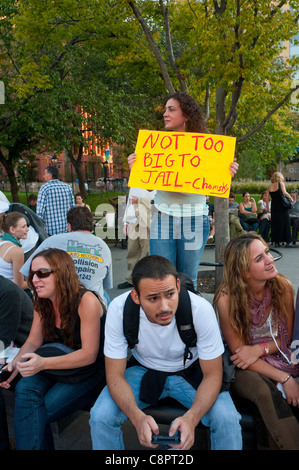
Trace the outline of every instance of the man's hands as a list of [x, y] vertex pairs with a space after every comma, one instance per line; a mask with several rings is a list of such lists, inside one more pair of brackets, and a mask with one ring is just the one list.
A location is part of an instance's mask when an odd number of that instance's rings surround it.
[[[171, 445], [170, 447], [175, 449], [188, 450], [193, 446], [194, 442], [194, 431], [195, 427], [187, 416], [184, 415], [180, 417], [175, 419], [172, 423], [169, 430], [169, 436], [173, 436], [177, 430], [180, 432], [180, 438], [181, 442], [177, 445]], [[155, 448], [159, 445], [155, 444], [152, 444], [152, 435], [159, 435], [159, 428], [156, 422], [151, 416], [143, 414], [135, 425], [140, 444], [146, 447]]]
[[150, 416], [143, 413], [142, 414], [138, 420], [138, 421], [134, 423], [139, 440], [140, 444], [143, 446], [152, 448], [156, 448], [158, 446], [153, 444], [152, 443], [152, 434], [159, 434], [159, 428], [157, 424], [154, 419]]

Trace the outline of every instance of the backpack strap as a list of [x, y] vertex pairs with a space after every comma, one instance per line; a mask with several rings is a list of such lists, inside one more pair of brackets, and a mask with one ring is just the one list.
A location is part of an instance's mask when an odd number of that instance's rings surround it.
[[128, 343], [128, 348], [133, 349], [138, 342], [138, 337], [140, 318], [139, 312], [140, 310], [140, 305], [135, 303], [132, 298], [130, 293], [125, 302], [123, 314], [123, 328], [124, 334]]
[[185, 345], [184, 360], [184, 366], [187, 359], [192, 359], [193, 355], [190, 350], [190, 347], [195, 347], [196, 345], [197, 337], [194, 326], [193, 321], [191, 305], [190, 297], [187, 288], [182, 284], [180, 289], [178, 307], [175, 315], [178, 331], [182, 341]]
[[[191, 307], [191, 303], [188, 291], [182, 284], [180, 289], [178, 307], [176, 313], [176, 321], [179, 334], [185, 346], [184, 359], [184, 366], [187, 359], [192, 359], [193, 356], [190, 350], [190, 347], [195, 347], [196, 345], [197, 336], [194, 328]], [[129, 294], [125, 302], [123, 318], [123, 328], [124, 334], [128, 343], [128, 346], [131, 350], [138, 342], [138, 337], [140, 318], [139, 312], [140, 310], [140, 305], [134, 302], [130, 294]]]

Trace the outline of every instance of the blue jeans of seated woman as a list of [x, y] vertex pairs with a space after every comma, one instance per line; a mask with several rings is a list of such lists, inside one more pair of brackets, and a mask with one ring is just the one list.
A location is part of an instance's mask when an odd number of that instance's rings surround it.
[[188, 274], [192, 279], [195, 289], [197, 289], [197, 277], [202, 255], [210, 230], [209, 221], [207, 216], [193, 217], [173, 217], [163, 213], [159, 212], [154, 214], [151, 224], [150, 235], [150, 254], [163, 256], [173, 263], [178, 272]]
[[[115, 403], [111, 397], [107, 385], [101, 393], [99, 397], [91, 410], [90, 421], [93, 450], [124, 450], [124, 445], [121, 425], [126, 421], [127, 417]], [[215, 403], [202, 419], [201, 422], [206, 426], [210, 428], [211, 438], [211, 448], [214, 450], [242, 450], [242, 439], [241, 428], [239, 422], [241, 417], [237, 411], [230, 396], [229, 392], [221, 392]], [[179, 402], [189, 409], [193, 402], [196, 392], [196, 390], [181, 376], [172, 375], [167, 377], [163, 391], [160, 398], [171, 397]], [[132, 389], [139, 409], [144, 409], [150, 405], [140, 401], [139, 396], [141, 381], [146, 369], [139, 366], [135, 366], [128, 368], [125, 372], [125, 377]]]
[[259, 227], [259, 223], [257, 222], [253, 223], [255, 224], [250, 224], [244, 220], [245, 219], [240, 218], [240, 222], [242, 226], [245, 231], [257, 231]]
[[93, 402], [99, 395], [103, 378], [96, 374], [91, 377], [76, 384], [65, 384], [56, 382], [42, 373], [39, 373], [30, 377], [23, 377], [18, 383], [15, 390], [15, 400], [14, 423], [17, 450], [38, 450], [54, 448], [52, 434], [50, 428], [50, 423], [62, 418], [72, 413]]

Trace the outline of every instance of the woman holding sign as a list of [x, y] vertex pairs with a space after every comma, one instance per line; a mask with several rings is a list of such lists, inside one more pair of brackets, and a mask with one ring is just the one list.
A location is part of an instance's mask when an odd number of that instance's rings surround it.
[[[154, 199], [155, 210], [153, 215], [150, 234], [150, 253], [162, 256], [168, 259], [176, 266], [177, 270], [190, 276], [197, 290], [197, 275], [202, 255], [209, 233], [208, 207], [206, 203], [206, 196], [201, 194], [195, 194], [184, 192], [178, 192], [158, 190]], [[186, 93], [177, 92], [167, 98], [163, 117], [166, 131], [207, 133], [200, 107], [194, 99]], [[130, 169], [136, 159], [136, 152], [127, 157]], [[234, 162], [229, 166], [232, 176], [237, 172], [238, 164]]]

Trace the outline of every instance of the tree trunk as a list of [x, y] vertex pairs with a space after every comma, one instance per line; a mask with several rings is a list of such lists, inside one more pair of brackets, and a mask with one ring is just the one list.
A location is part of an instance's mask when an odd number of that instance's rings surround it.
[[83, 199], [87, 197], [86, 193], [85, 184], [85, 176], [83, 171], [82, 170], [82, 161], [83, 145], [81, 142], [79, 149], [77, 158], [74, 157], [73, 153], [74, 152], [70, 149], [67, 150], [68, 157], [70, 161], [73, 165], [75, 169], [79, 182], [79, 191], [82, 195]]
[[10, 182], [11, 188], [12, 201], [15, 202], [19, 202], [18, 187], [18, 185], [13, 165], [13, 159], [11, 155], [9, 153], [9, 157], [7, 160], [4, 156], [1, 150], [0, 151], [0, 161], [4, 167], [6, 171], [7, 176]]
[[[228, 203], [228, 199], [224, 198], [214, 197], [215, 221], [215, 263], [219, 263], [223, 264], [224, 254], [225, 248], [229, 240]], [[215, 273], [215, 287], [217, 288], [220, 284], [222, 280], [223, 272], [223, 266], [216, 266]]]
[[[228, 200], [227, 198], [214, 197], [215, 221], [215, 263], [219, 263], [223, 264], [225, 246], [229, 243], [229, 223]], [[225, 131], [223, 126], [225, 118], [225, 113], [226, 91], [222, 88], [218, 88], [216, 91], [216, 121], [215, 134], [224, 135]], [[216, 266], [215, 273], [215, 288], [217, 289], [222, 280], [223, 272], [223, 267], [220, 266]]]

